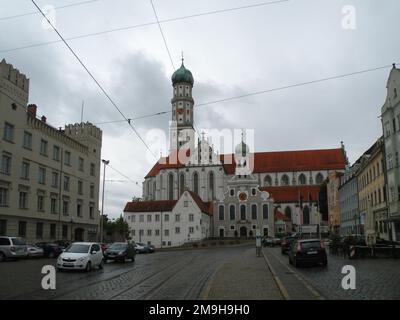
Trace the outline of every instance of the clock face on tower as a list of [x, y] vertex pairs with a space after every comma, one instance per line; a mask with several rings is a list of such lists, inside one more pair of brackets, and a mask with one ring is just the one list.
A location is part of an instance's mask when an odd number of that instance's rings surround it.
[[247, 194], [245, 192], [241, 192], [239, 195], [239, 200], [242, 201], [246, 201], [247, 199]]

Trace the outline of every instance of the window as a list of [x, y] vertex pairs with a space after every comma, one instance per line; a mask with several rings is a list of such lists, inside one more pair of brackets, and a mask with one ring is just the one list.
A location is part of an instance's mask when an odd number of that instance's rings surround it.
[[79, 156], [78, 163], [78, 170], [83, 172], [84, 170], [84, 159], [80, 157]]
[[231, 221], [236, 219], [236, 218], [235, 214], [236, 216], [235, 209], [236, 207], [233, 205], [231, 205], [230, 208], [230, 219]]
[[77, 205], [77, 215], [78, 217], [82, 217], [82, 206], [79, 202]]
[[12, 157], [11, 159], [11, 154], [5, 153], [3, 153], [2, 158], [1, 168], [1, 172], [8, 175], [11, 174], [11, 163]]
[[219, 207], [219, 220], [222, 221], [224, 220], [224, 207], [225, 206], [221, 205]]
[[165, 214], [164, 219], [165, 222], [168, 222], [169, 220], [169, 214]]
[[29, 162], [25, 161], [22, 162], [21, 171], [21, 178], [24, 179], [28, 180], [29, 178], [29, 170], [30, 166]]
[[19, 221], [18, 236], [21, 237], [26, 237], [26, 233], [27, 223], [26, 221]]
[[69, 214], [69, 202], [67, 201], [63, 201], [63, 215], [68, 216]]
[[152, 230], [150, 229], [148, 230], [147, 231], [147, 236], [151, 236], [152, 234]]
[[189, 214], [189, 221], [192, 222], [194, 221], [194, 215], [193, 214]]
[[36, 227], [36, 238], [38, 239], [42, 239], [43, 237], [43, 223], [41, 222], [37, 222]]
[[389, 121], [387, 121], [384, 126], [385, 132], [384, 131], [385, 137], [391, 136], [390, 135], [390, 125]]
[[69, 191], [70, 189], [70, 177], [66, 176], [64, 176], [64, 191]]
[[58, 186], [59, 178], [59, 174], [56, 172], [52, 172], [52, 187], [57, 188]]
[[40, 143], [40, 154], [46, 156], [47, 156], [48, 141], [47, 143], [47, 141], [42, 139]]
[[198, 195], [199, 193], [199, 181], [198, 174], [196, 171], [193, 175], [193, 189], [194, 193]]
[[43, 212], [44, 210], [44, 196], [42, 195], [38, 195], [37, 198], [37, 209], [39, 212]]
[[240, 208], [240, 216], [241, 220], [246, 220], [246, 205], [241, 205]]
[[7, 220], [3, 219], [1, 219], [0, 222], [0, 235], [1, 235], [5, 236], [7, 233]]
[[13, 125], [6, 122], [4, 127], [3, 138], [3, 139], [7, 141], [12, 142], [14, 137], [14, 127]]
[[189, 202], [188, 201], [184, 201], [184, 207], [188, 207], [189, 206]]
[[42, 167], [39, 167], [38, 172], [38, 182], [39, 184], [43, 184], [43, 186], [46, 182], [46, 169]]
[[289, 178], [286, 174], [282, 176], [281, 181], [281, 185], [284, 186], [288, 186], [289, 184]]
[[215, 197], [215, 190], [214, 188], [215, 184], [214, 177], [214, 173], [212, 172], [210, 172], [209, 177], [209, 190], [211, 199], [214, 199]]
[[179, 181], [179, 195], [182, 195], [185, 189], [185, 178], [184, 174], [180, 174]]
[[96, 164], [92, 163], [90, 165], [90, 174], [91, 176], [95, 176], [95, 165]]
[[95, 197], [95, 188], [94, 184], [91, 184], [90, 187], [90, 197], [93, 198]]
[[323, 183], [323, 175], [320, 173], [318, 173], [316, 177], [316, 184], [318, 184], [318, 185]]
[[272, 180], [270, 176], [268, 174], [264, 179], [264, 186], [272, 186]]
[[257, 206], [258, 205], [254, 204], [251, 206], [251, 210], [252, 220], [257, 220]]
[[180, 234], [180, 229], [181, 228], [177, 227], [175, 229], [175, 234]]
[[151, 222], [152, 220], [152, 219], [151, 215], [147, 215], [147, 222]]
[[173, 200], [174, 198], [173, 180], [173, 175], [171, 174], [169, 174], [168, 177], [168, 200]]
[[290, 220], [292, 220], [292, 214], [291, 209], [288, 205], [285, 209], [285, 217]]
[[265, 204], [263, 206], [263, 219], [266, 220], [268, 219], [268, 210], [269, 212], [268, 206], [269, 205]]
[[180, 222], [180, 214], [176, 214], [175, 217], [175, 222]]
[[230, 230], [235, 230], [235, 226], [233, 225], [231, 225], [230, 228]]
[[194, 227], [189, 227], [189, 234], [193, 234], [194, 232]]
[[302, 173], [299, 177], [299, 181], [298, 179], [300, 185], [306, 185], [306, 176], [303, 174]]
[[169, 231], [167, 228], [165, 231], [164, 229], [164, 234], [165, 236], [169, 236]]
[[63, 225], [62, 228], [62, 237], [63, 239], [67, 239], [68, 235], [68, 227], [67, 225]]
[[51, 213], [53, 214], [57, 214], [58, 212], [58, 199], [53, 197], [52, 199], [51, 197]]
[[136, 231], [135, 230], [131, 230], [131, 235], [134, 236], [136, 235]]
[[79, 180], [78, 181], [78, 194], [81, 195], [83, 194], [83, 181]]
[[24, 131], [23, 142], [23, 147], [31, 150], [32, 148], [32, 134], [26, 131]]
[[89, 208], [89, 215], [90, 219], [94, 219], [94, 208], [95, 207], [91, 206]]
[[144, 222], [144, 215], [140, 215], [139, 218], [139, 222]]
[[53, 146], [53, 160], [58, 161], [60, 161], [60, 148], [57, 146]]
[[235, 192], [235, 190], [234, 189], [230, 189], [230, 196], [234, 196]]
[[70, 166], [71, 164], [71, 153], [69, 151], [65, 151], [64, 156], [64, 164]]
[[155, 235], [158, 236], [160, 235], [160, 230], [158, 229], [155, 230]]
[[0, 188], [0, 207], [8, 207], [8, 189], [6, 188]]
[[144, 230], [139, 230], [139, 235], [142, 236], [144, 235]]
[[158, 222], [160, 221], [160, 216], [161, 215], [157, 214], [155, 216], [155, 221]]
[[56, 237], [56, 224], [50, 224], [50, 237], [51, 239], [55, 239]]
[[27, 209], [28, 201], [28, 196], [27, 192], [23, 191], [22, 190], [19, 194], [19, 208], [22, 209]]

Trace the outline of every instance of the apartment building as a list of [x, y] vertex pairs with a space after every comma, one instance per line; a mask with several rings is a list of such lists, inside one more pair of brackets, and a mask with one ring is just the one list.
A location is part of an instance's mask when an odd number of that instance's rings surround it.
[[55, 128], [49, 125], [45, 116], [37, 118], [37, 105], [27, 105], [29, 94], [29, 79], [3, 59], [0, 63], [0, 227], [0, 235], [21, 236], [31, 243], [60, 239], [77, 241], [97, 239], [98, 227], [100, 218], [98, 207], [102, 134], [100, 129], [89, 123], [71, 124], [61, 128]]

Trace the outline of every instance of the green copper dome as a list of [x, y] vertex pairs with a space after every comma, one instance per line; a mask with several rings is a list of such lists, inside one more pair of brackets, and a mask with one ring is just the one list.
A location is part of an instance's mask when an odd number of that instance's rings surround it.
[[173, 84], [174, 85], [181, 82], [190, 83], [192, 86], [194, 83], [194, 79], [192, 74], [190, 70], [186, 69], [182, 61], [182, 64], [180, 68], [174, 72], [171, 79]]
[[237, 145], [235, 149], [235, 153], [236, 155], [240, 155], [244, 157], [249, 153], [249, 148], [242, 140], [241, 143]]

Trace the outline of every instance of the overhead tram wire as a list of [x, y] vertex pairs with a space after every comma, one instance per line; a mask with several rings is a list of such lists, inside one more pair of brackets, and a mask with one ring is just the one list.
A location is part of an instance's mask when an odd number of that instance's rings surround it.
[[119, 113], [126, 121], [136, 135], [141, 141], [152, 155], [157, 159], [155, 155], [136, 129], [132, 124], [130, 120], [123, 113], [118, 106], [102, 86], [97, 80], [91, 72], [86, 66], [75, 52], [69, 45], [63, 37], [39, 7], [34, 0], [31, 1], [53, 29], [62, 40], [63, 42], [75, 57], [88, 74], [100, 89], [106, 97]]
[[[58, 7], [54, 7], [55, 10], [59, 10], [71, 7], [79, 6], [88, 4], [100, 1], [102, 0], [88, 0], [86, 1], [78, 2], [67, 5], [60, 6]], [[39, 12], [35, 11], [30, 11], [32, 12], [28, 12], [20, 14], [9, 16], [0, 17], [0, 21], [9, 20], [13, 19], [27, 16], [40, 14]]]
[[[116, 32], [130, 30], [143, 27], [167, 23], [189, 19], [210, 15], [219, 14], [227, 12], [231, 12], [258, 7], [266, 6], [271, 5], [293, 1], [294, 0], [280, 0], [276, 1], [263, 2], [251, 5], [242, 6], [223, 9], [204, 12], [196, 14], [167, 19], [145, 23], [139, 24], [116, 28], [91, 33], [83, 34], [66, 38], [67, 41], [102, 35]], [[0, 50], [0, 53], [4, 53], [44, 46], [59, 43], [63, 40], [52, 40], [54, 41], [49, 41], [17, 47], [6, 49]]]

